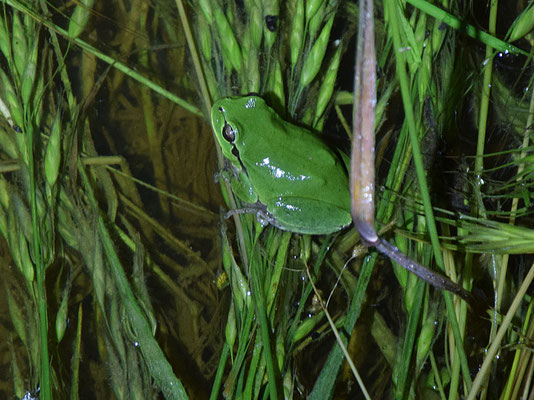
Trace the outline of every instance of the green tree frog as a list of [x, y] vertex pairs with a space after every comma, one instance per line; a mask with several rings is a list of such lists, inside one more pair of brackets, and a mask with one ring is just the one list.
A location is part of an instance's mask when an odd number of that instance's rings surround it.
[[219, 99], [213, 106], [211, 115], [213, 128], [224, 155], [233, 166], [234, 173], [230, 180], [233, 193], [245, 203], [256, 204], [262, 216], [275, 226], [281, 229], [303, 234], [328, 234], [339, 230], [351, 224], [350, 199], [347, 172], [339, 155], [311, 131], [285, 121], [258, 96], [244, 96]]

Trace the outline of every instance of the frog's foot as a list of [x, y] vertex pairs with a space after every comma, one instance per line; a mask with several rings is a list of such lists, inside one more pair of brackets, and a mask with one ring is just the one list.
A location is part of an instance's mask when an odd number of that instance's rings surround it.
[[236, 179], [239, 175], [239, 170], [232, 164], [226, 159], [224, 159], [224, 163], [221, 169], [217, 171], [214, 175], [214, 181], [215, 183], [219, 183], [222, 179], [226, 181], [231, 183], [232, 179]]
[[249, 206], [238, 209], [234, 209], [229, 211], [225, 214], [225, 218], [229, 218], [234, 215], [245, 214], [256, 214], [257, 220], [264, 226], [271, 224], [276, 226], [275, 219], [273, 215], [267, 211], [267, 207], [259, 202], [258, 203], [247, 205]]
[[256, 213], [256, 217], [258, 222], [264, 227], [268, 225], [270, 225], [277, 226], [276, 221], [276, 220], [272, 214], [268, 212], [265, 206], [265, 210], [258, 210]]

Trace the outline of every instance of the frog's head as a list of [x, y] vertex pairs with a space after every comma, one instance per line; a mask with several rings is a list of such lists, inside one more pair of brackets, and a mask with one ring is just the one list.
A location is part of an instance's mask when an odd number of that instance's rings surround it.
[[[219, 144], [225, 157], [231, 161], [234, 165], [239, 166], [238, 153], [243, 141], [243, 134], [247, 131], [253, 131], [255, 114], [258, 108], [260, 109], [265, 106], [264, 100], [256, 96], [246, 96], [244, 97], [233, 97], [223, 98], [215, 102], [212, 108], [211, 115], [212, 125]], [[246, 126], [251, 124], [253, 126]]]

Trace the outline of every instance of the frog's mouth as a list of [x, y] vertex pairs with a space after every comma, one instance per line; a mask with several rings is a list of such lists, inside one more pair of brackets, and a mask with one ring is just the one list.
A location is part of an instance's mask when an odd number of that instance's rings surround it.
[[235, 144], [232, 144], [232, 149], [231, 151], [232, 155], [233, 155], [238, 159], [241, 164], [242, 164], [239, 153], [239, 151], [236, 147]]
[[241, 169], [248, 177], [248, 174], [246, 168], [243, 163], [240, 157], [239, 151], [233, 143], [231, 152], [234, 157], [238, 160], [241, 167]]

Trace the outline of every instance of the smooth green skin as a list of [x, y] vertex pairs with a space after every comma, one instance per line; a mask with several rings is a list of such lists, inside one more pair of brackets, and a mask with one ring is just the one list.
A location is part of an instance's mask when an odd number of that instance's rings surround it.
[[[245, 96], [220, 99], [214, 104], [212, 110], [212, 125], [224, 155], [234, 166], [237, 172], [231, 179], [232, 190], [236, 196], [246, 203], [254, 204], [259, 202], [267, 208], [269, 221], [279, 228], [297, 233], [314, 234], [328, 234], [339, 230], [351, 224], [350, 205], [350, 198], [347, 173], [339, 156], [332, 150], [315, 134], [308, 130], [285, 121], [258, 96]], [[234, 133], [234, 139], [225, 137], [224, 131]]]

